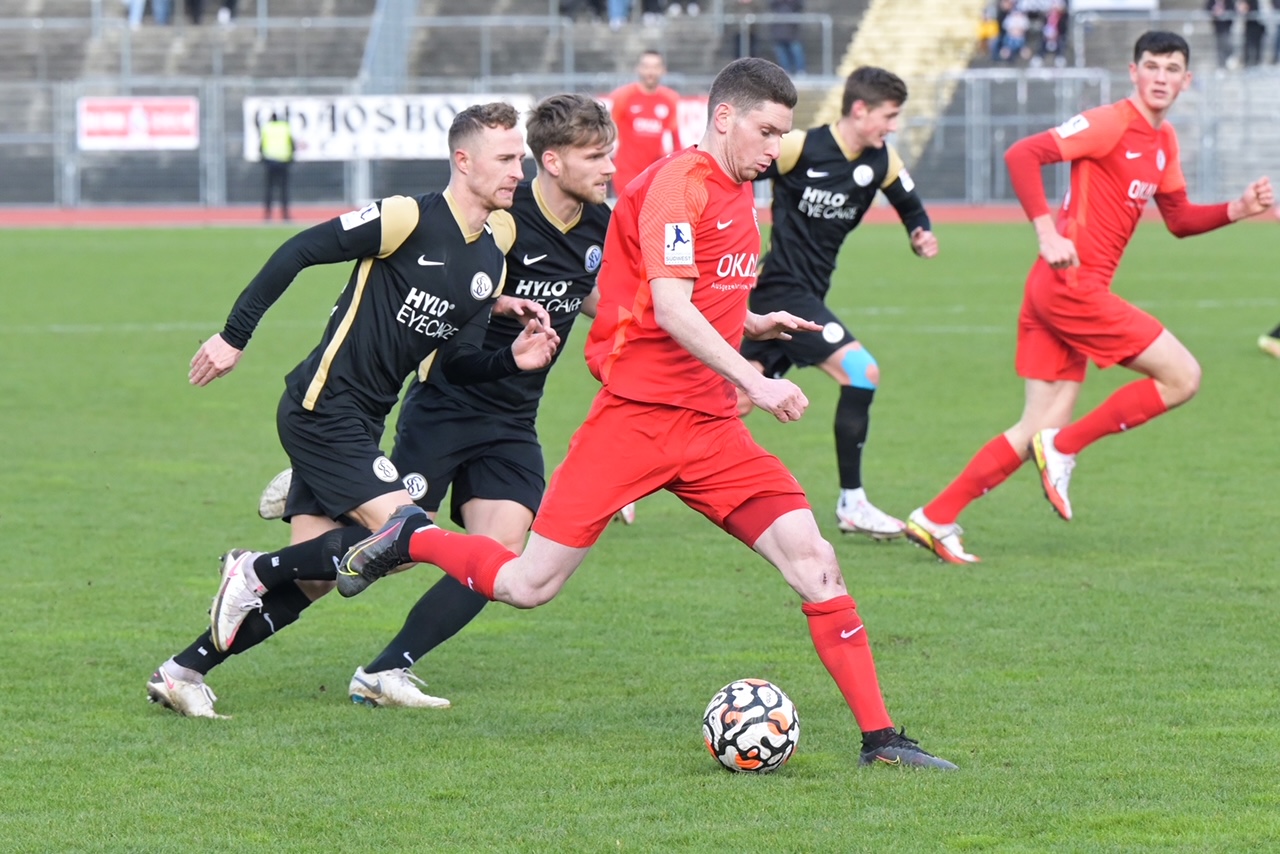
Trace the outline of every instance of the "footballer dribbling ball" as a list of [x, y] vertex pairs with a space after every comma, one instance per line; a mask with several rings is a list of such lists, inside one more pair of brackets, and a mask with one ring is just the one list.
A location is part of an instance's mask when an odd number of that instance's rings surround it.
[[709, 751], [726, 768], [734, 772], [768, 773], [776, 770], [787, 762], [797, 747], [800, 732], [796, 708], [788, 696], [777, 686], [764, 679], [741, 679], [726, 685], [712, 698], [705, 711], [703, 721], [704, 738]]

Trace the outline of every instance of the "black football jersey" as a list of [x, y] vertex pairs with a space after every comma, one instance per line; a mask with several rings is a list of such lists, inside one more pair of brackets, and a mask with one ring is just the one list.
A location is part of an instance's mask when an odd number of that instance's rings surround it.
[[[468, 235], [447, 191], [415, 197], [391, 196], [304, 232], [283, 246], [240, 298], [227, 323], [231, 343], [246, 341], [262, 312], [281, 293], [302, 266], [356, 259], [356, 265], [332, 310], [319, 346], [285, 377], [288, 393], [308, 411], [346, 407], [379, 423], [393, 407], [406, 377], [416, 371], [424, 381], [437, 350], [465, 341], [480, 343], [493, 301], [502, 290], [505, 274], [505, 250], [510, 244], [511, 220], [503, 211], [492, 216], [480, 232]], [[276, 256], [284, 256], [296, 269], [283, 269]]]
[[[918, 207], [913, 191], [914, 184], [898, 154], [890, 145], [850, 152], [832, 124], [785, 135], [780, 157], [760, 178], [773, 178], [772, 227], [769, 244], [761, 264], [757, 288], [800, 286], [825, 298], [839, 251], [846, 236], [859, 224], [881, 188], [902, 214], [899, 200], [909, 196]], [[909, 230], [920, 223], [908, 223]]]
[[[515, 225], [514, 241], [507, 255], [507, 281], [504, 294], [537, 301], [546, 309], [561, 340], [554, 359], [564, 352], [575, 320], [585, 300], [595, 287], [611, 210], [606, 204], [585, 205], [577, 218], [570, 222], [560, 222], [543, 202], [535, 181], [518, 185], [510, 213]], [[432, 373], [425, 387], [410, 389], [405, 406], [447, 406], [459, 410], [535, 419], [549, 368], [522, 372], [499, 380], [463, 386], [449, 383], [438, 370]], [[486, 351], [509, 347], [522, 330], [523, 320], [495, 315], [490, 320], [483, 347]]]

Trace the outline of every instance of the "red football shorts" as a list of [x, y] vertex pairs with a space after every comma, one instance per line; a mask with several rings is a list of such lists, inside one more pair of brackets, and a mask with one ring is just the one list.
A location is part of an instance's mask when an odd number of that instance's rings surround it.
[[708, 415], [688, 409], [626, 400], [603, 390], [597, 395], [587, 419], [571, 439], [566, 457], [553, 474], [532, 528], [536, 533], [558, 543], [577, 548], [591, 547], [622, 506], [665, 488], [717, 525], [750, 545], [783, 513], [810, 508], [801, 486], [781, 462], [758, 445], [739, 418]]
[[1101, 369], [1125, 362], [1141, 354], [1165, 329], [1157, 319], [1114, 294], [1107, 281], [1080, 277], [1078, 268], [1066, 271], [1053, 270], [1041, 259], [1033, 267], [1026, 284], [1018, 325], [1016, 372], [1023, 378], [1050, 381], [1069, 380], [1081, 383], [1085, 376], [1087, 359]]

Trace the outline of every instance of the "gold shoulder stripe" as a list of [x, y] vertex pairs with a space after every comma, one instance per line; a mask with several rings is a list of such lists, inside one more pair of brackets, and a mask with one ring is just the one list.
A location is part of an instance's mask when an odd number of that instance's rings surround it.
[[418, 378], [420, 382], [426, 382], [430, 371], [437, 356], [439, 350], [434, 350], [424, 359], [420, 363], [418, 370]]
[[503, 294], [507, 276], [508, 266], [504, 255], [502, 272], [494, 294], [495, 299]]
[[366, 258], [361, 261], [356, 274], [356, 282], [352, 298], [347, 310], [333, 336], [323, 353], [320, 363], [304, 397], [303, 408], [309, 411], [313, 411], [326, 382], [333, 359], [344, 342], [350, 330], [360, 306], [363, 292], [368, 281], [374, 261], [370, 258]]
[[504, 255], [511, 250], [516, 238], [517, 228], [515, 220], [507, 210], [496, 210], [489, 215], [487, 222], [491, 229], [495, 241]]
[[888, 166], [886, 175], [881, 185], [882, 188], [886, 188], [894, 182], [905, 168], [905, 164], [896, 150], [891, 146], [886, 143], [886, 148], [888, 156]]
[[777, 160], [779, 174], [787, 174], [795, 167], [800, 158], [806, 137], [807, 130], [793, 130], [782, 137], [780, 154]]
[[383, 199], [381, 216], [382, 226], [382, 243], [377, 258], [386, 258], [400, 247], [418, 225], [420, 216], [419, 204], [416, 199], [402, 196], [393, 196]]

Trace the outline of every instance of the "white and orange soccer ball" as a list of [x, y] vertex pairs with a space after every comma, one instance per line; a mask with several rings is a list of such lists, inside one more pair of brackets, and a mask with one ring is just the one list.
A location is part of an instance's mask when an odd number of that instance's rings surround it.
[[726, 768], [734, 772], [768, 773], [776, 770], [786, 763], [796, 750], [800, 733], [797, 711], [789, 697], [777, 686], [764, 679], [742, 679], [730, 683], [716, 693], [707, 707], [703, 719], [703, 733], [708, 750]]

